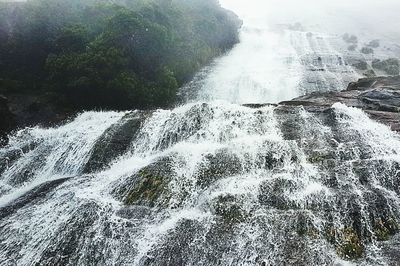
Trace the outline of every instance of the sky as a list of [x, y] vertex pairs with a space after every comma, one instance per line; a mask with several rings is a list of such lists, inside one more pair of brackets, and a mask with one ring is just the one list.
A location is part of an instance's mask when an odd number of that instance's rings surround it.
[[386, 38], [396, 40], [400, 40], [400, 0], [220, 0], [222, 6], [235, 12], [244, 20], [245, 24], [259, 25], [264, 28], [267, 25], [272, 26], [278, 24], [300, 22], [310, 30], [326, 31], [332, 33], [339, 33], [348, 32], [360, 35], [376, 35], [376, 38]]

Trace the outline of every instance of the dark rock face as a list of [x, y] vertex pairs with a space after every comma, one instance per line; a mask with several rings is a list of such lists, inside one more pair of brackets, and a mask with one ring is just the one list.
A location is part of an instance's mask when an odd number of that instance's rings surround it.
[[106, 166], [115, 159], [125, 153], [136, 136], [143, 123], [148, 116], [148, 112], [135, 111], [126, 115], [116, 124], [109, 128], [97, 142], [92, 151], [91, 157], [85, 167], [84, 173], [89, 173], [98, 170], [100, 170]]
[[16, 129], [40, 125], [45, 127], [58, 125], [67, 122], [68, 118], [72, 117], [77, 113], [65, 108], [57, 107], [54, 103], [48, 100], [44, 97], [34, 96], [27, 94], [7, 94], [7, 98], [0, 95], [0, 145], [3, 145], [7, 143], [7, 136], [11, 131]]
[[0, 208], [0, 220], [5, 218], [10, 215], [16, 212], [20, 208], [24, 207], [25, 205], [34, 203], [37, 200], [44, 197], [48, 191], [50, 191], [56, 188], [56, 187], [69, 180], [71, 178], [62, 178], [52, 181], [50, 181], [40, 185], [22, 196], [10, 204], [2, 208]]
[[6, 135], [15, 125], [15, 118], [13, 114], [11, 112], [8, 105], [8, 99], [0, 94], [0, 146], [6, 143]]
[[313, 93], [309, 95], [299, 97], [290, 101], [282, 102], [281, 105], [288, 106], [303, 106], [307, 111], [321, 112], [330, 108], [334, 103], [339, 102], [351, 107], [360, 108], [370, 115], [371, 118], [390, 126], [394, 131], [400, 131], [400, 76], [396, 76], [392, 77], [387, 77], [365, 78], [353, 83], [350, 83], [347, 89], [339, 92]]
[[165, 157], [145, 167], [133, 175], [127, 178], [119, 184], [112, 190], [115, 197], [123, 201], [127, 205], [133, 205], [153, 207], [158, 206], [164, 206], [169, 199], [170, 195], [168, 188], [168, 184], [174, 176], [174, 173], [172, 169], [172, 157]]

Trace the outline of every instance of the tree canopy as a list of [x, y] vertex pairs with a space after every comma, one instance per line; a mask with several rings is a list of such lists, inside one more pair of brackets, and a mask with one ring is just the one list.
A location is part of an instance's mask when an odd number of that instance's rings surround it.
[[67, 105], [77, 109], [90, 109], [94, 108], [117, 109], [167, 107], [175, 101], [177, 90], [182, 84], [190, 79], [194, 73], [216, 56], [233, 46], [237, 41], [237, 34], [240, 22], [233, 14], [221, 8], [215, 0], [146, 0], [128, 1], [68, 0], [32, 0], [25, 3], [0, 3], [0, 92], [5, 94], [13, 92], [51, 95], [58, 104]]

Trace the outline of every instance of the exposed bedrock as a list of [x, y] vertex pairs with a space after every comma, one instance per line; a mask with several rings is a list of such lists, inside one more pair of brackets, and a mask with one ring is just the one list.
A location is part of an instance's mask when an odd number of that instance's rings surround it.
[[361, 79], [356, 82], [350, 83], [347, 89], [339, 92], [318, 92], [296, 98], [290, 101], [281, 102], [281, 105], [286, 106], [303, 106], [307, 111], [320, 112], [330, 108], [334, 103], [339, 102], [351, 107], [359, 108], [365, 111], [373, 119], [390, 126], [394, 131], [400, 131], [400, 76], [395, 76], [391, 77], [387, 77], [365, 78]]

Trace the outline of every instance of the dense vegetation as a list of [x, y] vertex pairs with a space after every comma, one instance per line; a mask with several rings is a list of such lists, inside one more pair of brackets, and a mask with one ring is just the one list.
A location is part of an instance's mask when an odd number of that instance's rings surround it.
[[164, 107], [174, 102], [178, 87], [188, 80], [202, 66], [237, 42], [237, 31], [240, 22], [233, 14], [221, 8], [216, 0], [133, 0], [129, 1], [69, 0], [32, 0], [25, 3], [0, 3], [0, 92], [5, 95], [15, 93], [41, 95], [53, 103], [75, 109], [91, 109], [95, 108], [114, 109]]

